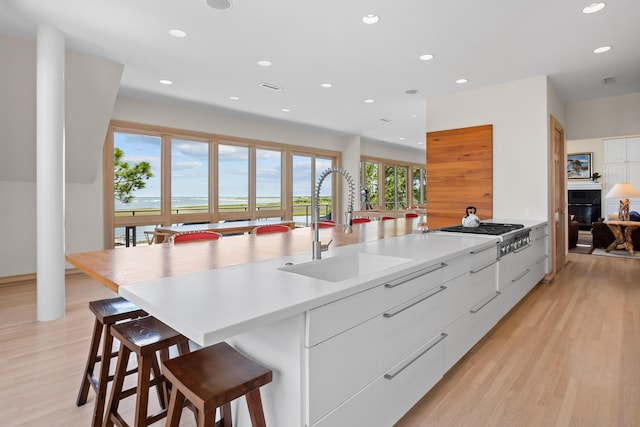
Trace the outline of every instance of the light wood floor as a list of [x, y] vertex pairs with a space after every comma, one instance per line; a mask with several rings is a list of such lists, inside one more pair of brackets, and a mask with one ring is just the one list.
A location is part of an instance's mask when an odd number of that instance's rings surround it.
[[[639, 261], [569, 253], [568, 264], [550, 285], [541, 284], [465, 357], [395, 427], [454, 426], [640, 426], [640, 265]], [[67, 278], [67, 313], [64, 319], [48, 322], [36, 322], [35, 284], [0, 287], [0, 426], [89, 426], [94, 393], [84, 407], [76, 407], [75, 400], [87, 352], [93, 319], [87, 307], [88, 301], [115, 295], [100, 284], [82, 275]], [[124, 417], [131, 419], [134, 404], [132, 400], [124, 404]], [[182, 418], [181, 426], [194, 426], [193, 418], [187, 410]]]

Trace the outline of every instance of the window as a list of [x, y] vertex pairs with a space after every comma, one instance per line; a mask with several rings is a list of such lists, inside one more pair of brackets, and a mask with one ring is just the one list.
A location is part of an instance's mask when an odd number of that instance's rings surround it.
[[256, 149], [256, 209], [259, 211], [280, 211], [282, 208], [282, 152], [279, 150]]
[[[159, 136], [119, 132], [115, 132], [114, 137], [114, 155], [120, 166], [115, 166], [116, 175], [114, 181], [114, 208], [117, 217], [152, 215], [159, 215], [161, 210], [162, 194], [161, 184], [162, 172], [161, 166], [162, 154], [162, 142]], [[152, 176], [148, 179], [140, 178], [140, 188], [136, 189], [128, 178], [133, 172], [133, 168], [144, 163], [149, 165]]]
[[249, 207], [249, 147], [221, 144], [218, 147], [218, 204], [220, 212], [247, 212]]
[[[361, 158], [361, 210], [367, 210], [367, 201], [371, 209], [379, 208], [387, 210], [398, 210], [420, 206], [424, 206], [426, 190], [426, 170], [424, 165], [403, 164], [396, 164], [386, 159], [379, 159]], [[380, 192], [381, 187], [384, 191]]]
[[181, 139], [171, 139], [171, 213], [176, 215], [185, 214], [202, 213], [209, 213], [209, 144], [205, 142], [193, 141]]
[[[256, 220], [268, 218], [293, 218], [300, 226], [308, 226], [311, 221], [311, 199], [317, 177], [327, 168], [338, 164], [340, 153], [321, 149], [295, 147], [279, 144], [187, 131], [127, 123], [112, 120], [105, 144], [105, 162], [112, 165], [116, 160], [116, 149], [121, 151], [117, 158], [122, 169], [120, 174], [107, 166], [104, 171], [105, 210], [112, 213], [105, 218], [105, 240], [107, 247], [145, 244], [151, 241], [155, 227], [188, 223], [225, 221], [245, 219]], [[322, 188], [321, 215], [330, 216], [335, 205], [333, 181], [328, 178]], [[132, 186], [131, 170], [139, 165], [142, 185]]]

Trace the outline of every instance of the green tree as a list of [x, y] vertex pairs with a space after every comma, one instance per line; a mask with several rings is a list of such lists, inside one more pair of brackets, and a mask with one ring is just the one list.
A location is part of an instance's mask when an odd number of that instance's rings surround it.
[[153, 176], [150, 164], [144, 161], [131, 165], [127, 162], [123, 161], [124, 153], [120, 148], [114, 148], [114, 195], [116, 199], [126, 204], [131, 202], [135, 197], [133, 194], [134, 191], [145, 188], [147, 180]]

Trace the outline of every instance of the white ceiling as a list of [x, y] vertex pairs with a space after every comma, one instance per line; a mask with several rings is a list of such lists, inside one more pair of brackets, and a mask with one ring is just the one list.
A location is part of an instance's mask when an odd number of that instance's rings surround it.
[[[640, 0], [605, 0], [607, 8], [593, 15], [582, 14], [582, 8], [595, 0], [353, 0], [232, 0], [233, 6], [226, 10], [211, 9], [204, 0], [6, 0], [0, 1], [0, 32], [34, 39], [36, 26], [44, 22], [64, 31], [68, 48], [124, 63], [121, 94], [175, 98], [325, 128], [374, 140], [420, 148], [425, 134], [425, 98], [535, 76], [548, 75], [560, 96], [567, 102], [640, 92]], [[365, 14], [379, 14], [380, 22], [369, 26], [360, 21]], [[179, 39], [169, 35], [169, 29], [184, 29], [189, 36]], [[592, 50], [603, 45], [613, 46], [610, 51], [596, 56]], [[284, 88], [279, 92], [258, 86], [264, 82]], [[428, 52], [436, 57], [430, 61], [419, 61], [418, 56]], [[273, 62], [271, 67], [259, 67], [256, 61], [265, 59]], [[615, 83], [605, 85], [602, 77], [615, 76]], [[464, 86], [454, 83], [457, 78], [470, 79]], [[162, 78], [174, 81], [170, 86], [158, 84]], [[329, 90], [319, 86], [327, 81], [334, 85]], [[405, 94], [406, 90], [417, 90], [417, 94]], [[365, 99], [375, 99], [373, 104], [364, 103]]]

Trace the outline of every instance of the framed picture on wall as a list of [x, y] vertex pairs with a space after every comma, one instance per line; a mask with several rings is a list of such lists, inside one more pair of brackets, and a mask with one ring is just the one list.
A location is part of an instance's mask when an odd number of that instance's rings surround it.
[[567, 171], [569, 179], [590, 179], [592, 174], [592, 153], [576, 153], [572, 154], [567, 154]]

